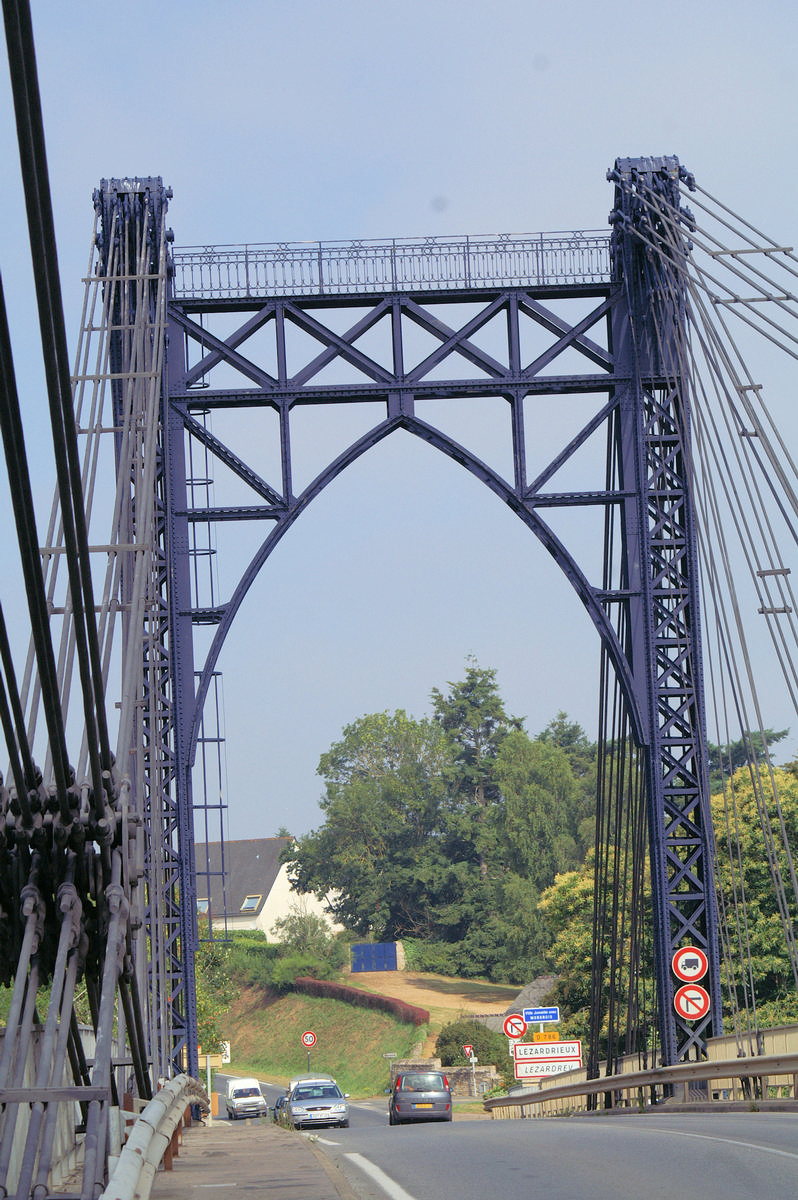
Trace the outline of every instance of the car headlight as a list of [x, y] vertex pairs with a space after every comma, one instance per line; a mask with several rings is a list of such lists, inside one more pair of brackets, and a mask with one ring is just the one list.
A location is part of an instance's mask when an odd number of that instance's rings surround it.
[[305, 1114], [307, 1109], [303, 1106], [295, 1105], [291, 1105], [291, 1110], [292, 1114]]
[[347, 1107], [343, 1104], [337, 1104], [332, 1106], [331, 1107], [331, 1111], [337, 1113], [345, 1112]]

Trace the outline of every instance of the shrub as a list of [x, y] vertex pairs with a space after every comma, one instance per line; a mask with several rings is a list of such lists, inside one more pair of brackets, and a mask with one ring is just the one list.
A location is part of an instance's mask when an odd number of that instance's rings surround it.
[[410, 970], [431, 973], [454, 977], [459, 973], [456, 969], [458, 957], [458, 945], [452, 944], [426, 941], [407, 938], [403, 938], [402, 943], [405, 953], [406, 968]]
[[326, 980], [332, 979], [337, 972], [335, 968], [328, 961], [316, 958], [312, 954], [286, 954], [277, 960], [272, 967], [271, 976], [272, 986], [278, 990], [284, 991], [291, 990], [297, 977], [311, 977], [315, 979]]
[[229, 972], [239, 985], [254, 985], [267, 986], [271, 985], [273, 966], [280, 952], [280, 947], [267, 941], [265, 934], [258, 930], [235, 932], [230, 942], [227, 961]]
[[394, 998], [363, 991], [346, 985], [317, 978], [305, 978], [297, 977], [294, 981], [295, 989], [307, 994], [335, 999], [361, 1007], [375, 1009], [389, 1013], [401, 1022], [418, 1026], [430, 1023], [430, 1015], [427, 1011]]

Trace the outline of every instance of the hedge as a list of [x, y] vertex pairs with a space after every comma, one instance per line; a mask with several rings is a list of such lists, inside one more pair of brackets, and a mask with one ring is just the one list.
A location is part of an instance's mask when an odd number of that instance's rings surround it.
[[403, 1023], [418, 1026], [429, 1024], [430, 1016], [428, 1011], [396, 999], [368, 992], [339, 983], [307, 977], [299, 977], [294, 980], [294, 987], [297, 991], [310, 995], [340, 1000], [346, 1003], [366, 1008], [377, 1009], [388, 1013]]

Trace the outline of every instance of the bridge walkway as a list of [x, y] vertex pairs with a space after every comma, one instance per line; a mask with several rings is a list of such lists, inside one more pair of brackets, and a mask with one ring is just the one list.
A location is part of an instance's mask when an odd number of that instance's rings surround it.
[[182, 1142], [169, 1170], [161, 1170], [156, 1174], [151, 1193], [152, 1200], [221, 1200], [245, 1191], [248, 1200], [358, 1200], [342, 1174], [304, 1137], [266, 1121], [233, 1123], [220, 1118], [183, 1129]]

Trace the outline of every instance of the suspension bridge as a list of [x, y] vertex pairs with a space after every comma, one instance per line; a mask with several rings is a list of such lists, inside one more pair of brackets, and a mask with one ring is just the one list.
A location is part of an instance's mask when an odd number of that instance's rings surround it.
[[[126, 1092], [148, 1102], [163, 1079], [197, 1079], [198, 1063], [194, 953], [199, 943], [194, 827], [220, 808], [200, 769], [219, 724], [212, 712], [222, 646], [249, 589], [300, 516], [345, 469], [393, 434], [416, 437], [470, 473], [505, 504], [560, 567], [595, 628], [601, 665], [596, 889], [589, 1075], [609, 1071], [623, 1050], [665, 1069], [705, 1058], [707, 1043], [731, 1022], [744, 1055], [758, 1050], [756, 998], [745, 958], [745, 901], [737, 851], [734, 783], [723, 775], [728, 837], [717, 837], [710, 810], [708, 744], [746, 740], [773, 903], [796, 988], [796, 877], [789, 836], [770, 762], [756, 676], [767, 640], [790, 704], [796, 706], [795, 606], [790, 577], [798, 525], [795, 463], [755, 368], [759, 343], [792, 367], [798, 355], [798, 257], [713, 198], [674, 157], [618, 159], [609, 173], [610, 228], [599, 232], [181, 248], [168, 226], [169, 190], [157, 176], [102, 180], [95, 193], [95, 219], [77, 349], [71, 357], [64, 323], [30, 24], [24, 5], [4, 4], [57, 476], [54, 502], [46, 522], [35, 512], [4, 297], [0, 321], [3, 445], [32, 633], [28, 655], [19, 662], [0, 619], [0, 715], [9, 764], [0, 789], [0, 980], [9, 1005], [0, 1048], [0, 1173], [8, 1196], [58, 1196], [55, 1166], [80, 1150], [80, 1197], [100, 1195], [124, 1141], [119, 1114]], [[366, 413], [365, 429], [301, 484], [292, 441], [294, 422], [331, 406]], [[512, 447], [510, 471], [502, 473], [436, 423], [437, 400], [490, 404]], [[234, 579], [210, 570], [231, 523], [254, 522], [261, 531], [257, 551]], [[685, 946], [707, 957], [701, 1012], [680, 1009], [672, 961]], [[534, 435], [554, 409], [569, 429], [547, 461], [533, 460]], [[599, 572], [559, 517], [577, 511], [601, 557]], [[721, 848], [732, 857], [735, 901], [719, 908], [716, 872]], [[601, 1069], [598, 1050], [606, 1020], [611, 1051]]]

